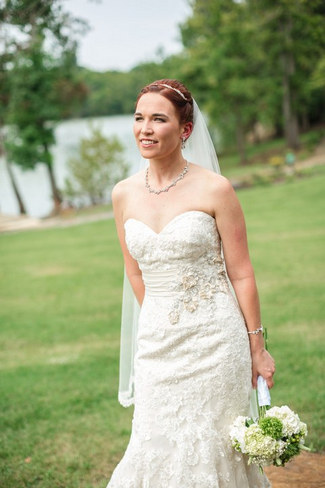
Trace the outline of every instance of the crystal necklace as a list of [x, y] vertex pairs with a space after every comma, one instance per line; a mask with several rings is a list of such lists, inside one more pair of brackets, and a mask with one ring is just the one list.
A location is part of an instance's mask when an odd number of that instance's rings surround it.
[[159, 190], [156, 190], [151, 187], [149, 183], [149, 166], [146, 170], [145, 177], [145, 186], [151, 194], [152, 193], [156, 194], [158, 195], [163, 192], [168, 192], [171, 187], [176, 186], [177, 182], [184, 178], [184, 176], [188, 173], [189, 169], [189, 165], [187, 160], [186, 165], [182, 171], [170, 184], [163, 188]]

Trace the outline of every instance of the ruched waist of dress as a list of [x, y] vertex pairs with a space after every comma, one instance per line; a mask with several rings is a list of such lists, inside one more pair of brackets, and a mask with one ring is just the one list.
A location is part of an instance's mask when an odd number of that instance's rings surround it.
[[175, 289], [175, 283], [177, 279], [177, 268], [173, 269], [165, 270], [145, 271], [142, 271], [142, 277], [145, 287], [145, 292], [147, 296], [156, 297], [161, 297], [174, 296], [178, 293]]
[[218, 293], [229, 293], [229, 288], [224, 268], [220, 269], [219, 262], [211, 263], [207, 261], [204, 263], [190, 263], [184, 266], [180, 265], [172, 268], [155, 270], [142, 270], [142, 277], [145, 287], [145, 294], [149, 297], [173, 297], [173, 303], [168, 314], [171, 324], [175, 324], [179, 321], [180, 315], [184, 310], [193, 313], [201, 304], [213, 302]]

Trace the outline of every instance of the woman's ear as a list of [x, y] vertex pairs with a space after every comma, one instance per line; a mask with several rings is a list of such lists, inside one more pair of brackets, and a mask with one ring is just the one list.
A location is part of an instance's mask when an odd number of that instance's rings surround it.
[[183, 128], [182, 137], [183, 138], [187, 140], [191, 134], [193, 129], [193, 123], [191, 122], [186, 122]]

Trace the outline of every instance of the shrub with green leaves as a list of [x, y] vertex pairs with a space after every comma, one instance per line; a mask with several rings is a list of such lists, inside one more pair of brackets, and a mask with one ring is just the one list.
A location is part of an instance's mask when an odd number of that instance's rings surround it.
[[123, 158], [123, 146], [116, 136], [106, 137], [98, 127], [90, 126], [90, 136], [86, 138], [81, 139], [77, 157], [71, 158], [68, 162], [68, 167], [72, 176], [65, 179], [65, 188], [63, 192], [66, 200], [70, 205], [74, 205], [77, 200], [80, 206], [84, 204], [88, 201], [92, 204], [96, 204], [108, 202], [112, 186], [127, 175], [128, 166]]

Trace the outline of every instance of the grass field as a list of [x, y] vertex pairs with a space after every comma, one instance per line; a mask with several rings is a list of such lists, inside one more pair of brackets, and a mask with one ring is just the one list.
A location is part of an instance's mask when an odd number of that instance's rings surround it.
[[[119, 324], [122, 276], [122, 261], [112, 220], [67, 228], [35, 231], [0, 235], [0, 258], [1, 280], [0, 290], [1, 440], [0, 454], [1, 458], [0, 486], [4, 488], [36, 487], [47, 488], [104, 488], [111, 472], [123, 452], [129, 439], [132, 409], [125, 409], [117, 403], [119, 340]], [[253, 188], [239, 193], [246, 217], [251, 253], [259, 285], [264, 324], [269, 329], [269, 348], [277, 362], [276, 385], [272, 392], [273, 404], [289, 404], [309, 426], [308, 444], [316, 450], [324, 450], [325, 440], [322, 434], [324, 407], [322, 325], [324, 321], [324, 198], [325, 174], [279, 185]]]

